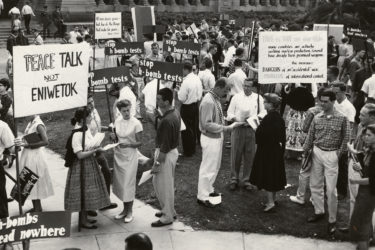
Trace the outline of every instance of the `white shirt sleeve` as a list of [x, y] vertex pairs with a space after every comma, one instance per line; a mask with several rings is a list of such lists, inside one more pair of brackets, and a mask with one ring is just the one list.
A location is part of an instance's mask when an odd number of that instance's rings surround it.
[[212, 89], [214, 88], [215, 84], [215, 78], [213, 74], [210, 74], [208, 84], [209, 82], [209, 88]]
[[72, 138], [72, 144], [73, 152], [76, 153], [83, 150], [82, 145], [82, 132], [78, 132], [74, 133], [74, 134]]
[[181, 87], [179, 91], [178, 92], [178, 98], [182, 103], [186, 102], [186, 101], [188, 97], [188, 89], [187, 85], [188, 83], [189, 82], [185, 81], [181, 84]]
[[362, 91], [366, 94], [368, 95], [369, 93], [369, 84], [367, 83], [370, 83], [366, 80], [363, 85], [361, 91]]
[[264, 104], [264, 100], [262, 96], [260, 94], [259, 96], [259, 113], [261, 113], [265, 111]]

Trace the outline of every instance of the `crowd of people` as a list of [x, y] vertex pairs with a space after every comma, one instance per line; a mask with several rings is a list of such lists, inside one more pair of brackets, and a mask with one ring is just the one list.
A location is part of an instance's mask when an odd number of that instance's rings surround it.
[[[333, 37], [329, 37], [327, 58], [328, 64], [327, 83], [259, 84], [257, 80], [258, 54], [258, 34], [264, 30], [275, 31], [289, 30], [287, 24], [273, 24], [269, 27], [262, 27], [262, 23], [256, 21], [254, 30], [248, 27], [234, 27], [215, 20], [211, 25], [204, 19], [196, 30], [186, 24], [174, 22], [163, 35], [163, 40], [171, 39], [201, 44], [200, 56], [181, 55], [162, 51], [161, 42], [154, 42], [149, 34], [145, 34], [145, 54], [133, 56], [119, 55], [105, 56], [104, 67], [129, 66], [132, 79], [110, 87], [110, 94], [117, 97], [112, 109], [114, 123], [107, 127], [103, 127], [92, 95], [89, 95], [87, 109], [77, 109], [71, 121], [73, 128], [66, 145], [65, 163], [69, 169], [67, 177], [64, 201], [66, 211], [81, 212], [80, 226], [89, 229], [97, 229], [96, 220], [91, 218], [100, 209], [111, 209], [117, 207], [109, 198], [112, 183], [113, 194], [122, 201], [123, 211], [114, 218], [129, 223], [133, 221], [133, 203], [136, 191], [136, 176], [139, 164], [149, 164], [152, 170], [154, 191], [162, 209], [154, 215], [160, 219], [152, 223], [153, 228], [172, 224], [176, 218], [174, 176], [177, 162], [196, 155], [199, 145], [202, 150], [197, 193], [197, 204], [209, 208], [214, 208], [222, 202], [221, 194], [213, 187], [221, 165], [223, 148], [231, 148], [231, 173], [228, 177], [229, 189], [234, 192], [241, 186], [250, 191], [257, 189], [267, 191], [264, 212], [275, 212], [277, 207], [277, 192], [283, 190], [287, 184], [284, 157], [300, 160], [299, 185], [295, 196], [290, 196], [291, 202], [302, 204], [307, 203], [306, 188], [310, 187], [314, 213], [306, 219], [312, 223], [326, 218], [325, 203], [328, 209], [328, 235], [335, 236], [338, 201], [350, 195], [350, 217], [348, 221], [349, 229], [339, 228], [351, 233], [352, 240], [358, 242], [358, 249], [368, 249], [372, 231], [371, 219], [375, 208], [375, 78], [375, 63], [365, 50], [355, 50], [346, 36], [338, 46]], [[20, 163], [21, 167], [27, 166], [40, 177], [28, 199], [33, 201], [33, 211], [42, 211], [41, 200], [53, 195], [52, 183], [42, 149], [48, 145], [47, 129], [38, 115], [31, 117], [24, 134], [37, 133], [42, 139], [35, 144], [16, 137], [11, 118], [12, 65], [9, 61], [7, 69], [9, 79], [0, 79], [1, 108], [0, 137], [1, 147], [9, 161], [13, 160], [14, 146], [23, 147]], [[138, 66], [140, 58], [171, 63], [183, 62], [183, 82], [178, 84], [161, 80], [157, 90], [157, 80], [139, 75]], [[94, 144], [99, 133], [108, 131], [110, 139], [119, 143], [114, 150], [113, 181], [103, 148]], [[77, 26], [72, 32], [63, 34], [62, 44], [86, 42], [91, 44], [91, 36], [87, 29], [80, 30]], [[155, 155], [150, 160], [141, 153], [143, 132], [155, 132]], [[8, 216], [3, 168], [0, 166], [1, 190], [1, 219]], [[18, 44], [22, 32], [13, 29], [15, 43], [9, 43], [7, 48], [11, 58], [13, 46], [26, 44]], [[135, 40], [132, 28], [124, 30], [122, 41], [131, 42]], [[145, 105], [145, 113], [141, 112], [140, 105]], [[85, 147], [82, 146], [82, 138], [85, 133]], [[84, 169], [84, 182], [79, 178]], [[178, 152], [181, 137], [182, 153]], [[373, 45], [373, 36], [367, 39]], [[297, 30], [294, 24], [290, 29]]]

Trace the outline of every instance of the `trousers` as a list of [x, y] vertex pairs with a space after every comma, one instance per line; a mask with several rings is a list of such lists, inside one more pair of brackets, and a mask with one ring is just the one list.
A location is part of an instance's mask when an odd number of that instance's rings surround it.
[[250, 127], [237, 127], [232, 131], [231, 136], [231, 181], [234, 183], [238, 183], [242, 159], [243, 159], [243, 172], [242, 179], [244, 183], [249, 183], [250, 176], [251, 170], [253, 163], [256, 149], [255, 140], [255, 134], [254, 130]]
[[329, 217], [329, 223], [336, 222], [337, 208], [338, 203], [337, 198], [337, 193], [336, 188], [338, 172], [338, 159], [336, 151], [324, 151], [315, 146], [314, 145], [312, 156], [312, 166], [311, 170], [310, 183], [311, 195], [314, 208], [316, 214], [321, 214], [325, 212], [324, 207], [324, 181], [325, 179], [326, 189], [327, 201]]
[[6, 180], [5, 171], [1, 163], [0, 164], [0, 219], [5, 218], [9, 216], [8, 211], [8, 205], [6, 189]]
[[187, 104], [189, 105], [182, 104], [181, 109], [181, 117], [185, 124], [186, 128], [187, 129], [183, 131], [182, 130], [181, 135], [183, 150], [185, 155], [190, 156], [194, 154], [195, 152], [196, 145], [197, 131], [197, 125], [199, 118], [199, 114], [198, 103], [193, 103], [191, 104]]
[[160, 171], [154, 175], [153, 180], [153, 184], [156, 196], [160, 204], [162, 215], [159, 220], [163, 223], [168, 223], [173, 222], [173, 218], [176, 214], [174, 207], [174, 196], [175, 192], [174, 187], [174, 179], [175, 167], [177, 162], [178, 156], [178, 149], [174, 149], [166, 154], [165, 162], [161, 163], [160, 167]]
[[[309, 183], [311, 172], [311, 167], [308, 166], [304, 169], [301, 168], [299, 174], [299, 183], [296, 196], [300, 200], [305, 200], [305, 196], [307, 188], [307, 187]], [[311, 162], [308, 164], [312, 164]]]
[[[351, 184], [349, 181], [348, 183], [350, 199], [350, 208], [349, 217], [350, 219], [353, 213], [354, 207], [356, 201], [356, 197], [358, 193], [359, 184]], [[353, 167], [353, 163], [354, 163], [352, 159], [349, 160], [348, 169], [348, 179], [353, 178], [353, 179], [357, 179], [361, 178], [360, 175], [360, 173], [354, 170]]]
[[198, 190], [197, 198], [204, 201], [209, 199], [209, 194], [214, 192], [214, 189], [213, 185], [215, 181], [221, 165], [222, 154], [223, 140], [223, 133], [220, 138], [212, 138], [208, 137], [201, 133], [202, 158], [199, 171]]

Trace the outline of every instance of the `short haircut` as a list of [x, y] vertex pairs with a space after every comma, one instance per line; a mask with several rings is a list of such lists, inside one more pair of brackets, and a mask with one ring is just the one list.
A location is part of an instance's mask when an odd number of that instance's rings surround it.
[[331, 102], [336, 100], [336, 96], [334, 92], [332, 90], [328, 89], [327, 89], [323, 91], [320, 97], [320, 98], [323, 97], [329, 97], [329, 99]]
[[223, 89], [224, 88], [227, 86], [227, 78], [223, 77], [219, 78], [216, 82], [214, 87], [217, 88]]
[[332, 36], [334, 35], [329, 35], [331, 36], [328, 36], [328, 40], [329, 40], [336, 37]]
[[121, 101], [117, 102], [116, 106], [119, 111], [122, 109], [120, 108], [124, 108], [132, 106], [131, 102], [129, 100], [125, 99], [123, 100], [119, 100]]
[[161, 96], [163, 101], [168, 101], [170, 105], [172, 104], [173, 100], [173, 91], [168, 88], [163, 88], [158, 91], [158, 95], [160, 95]]
[[207, 41], [203, 41], [205, 42], [202, 42], [202, 47], [203, 47], [209, 43]]
[[334, 84], [331, 86], [334, 87], [341, 89], [339, 90], [345, 92], [346, 90], [346, 86], [343, 82], [339, 82]]
[[369, 115], [370, 116], [371, 116], [375, 117], [375, 104], [371, 103], [368, 103], [364, 105], [363, 108], [366, 108]]
[[206, 69], [208, 69], [212, 68], [213, 63], [211, 59], [207, 58], [205, 58], [204, 63]]
[[317, 96], [320, 101], [321, 94], [328, 88], [323, 87], [321, 88], [317, 91]]
[[341, 42], [342, 40], [342, 43], [344, 43], [348, 42], [349, 39], [346, 37], [342, 38]]
[[170, 55], [167, 55], [165, 59], [165, 62], [168, 62], [173, 63], [174, 61], [174, 57]]
[[146, 234], [141, 233], [137, 233], [129, 236], [125, 239], [126, 246], [126, 250], [151, 250], [154, 248], [150, 239]]
[[242, 67], [242, 63], [241, 59], [237, 59], [239, 58], [235, 59], [233, 63], [234, 67]]
[[336, 66], [329, 66], [328, 69], [331, 73], [337, 77], [339, 74], [339, 68]]
[[234, 40], [233, 39], [229, 39], [228, 42], [229, 43], [234, 44]]
[[6, 89], [7, 91], [10, 87], [10, 83], [8, 79], [7, 78], [4, 78], [0, 79], [0, 84], [4, 86]]
[[155, 43], [152, 43], [151, 47], [154, 48], [154, 47], [158, 47], [159, 49], [159, 44], [157, 42], [153, 42]]
[[372, 125], [368, 125], [366, 129], [367, 130], [368, 130], [373, 134], [375, 134], [375, 124], [370, 124]]
[[83, 42], [83, 38], [81, 36], [77, 36], [76, 39], [78, 43], [79, 43]]
[[192, 64], [189, 62], [185, 62], [183, 68], [185, 70], [189, 70], [187, 71], [192, 72]]
[[242, 48], [237, 48], [235, 52], [236, 57], [237, 56], [241, 56], [244, 52], [244, 49]]

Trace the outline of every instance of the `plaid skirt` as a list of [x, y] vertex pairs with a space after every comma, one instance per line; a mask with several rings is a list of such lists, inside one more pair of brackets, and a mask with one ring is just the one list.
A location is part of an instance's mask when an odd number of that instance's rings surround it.
[[[109, 195], [107, 191], [104, 178], [94, 157], [88, 157], [83, 160], [84, 164], [84, 203], [86, 211], [97, 210], [105, 207], [110, 205]], [[65, 210], [75, 212], [82, 210], [81, 201], [81, 165], [78, 159], [69, 170], [67, 176], [64, 199], [64, 204]]]

